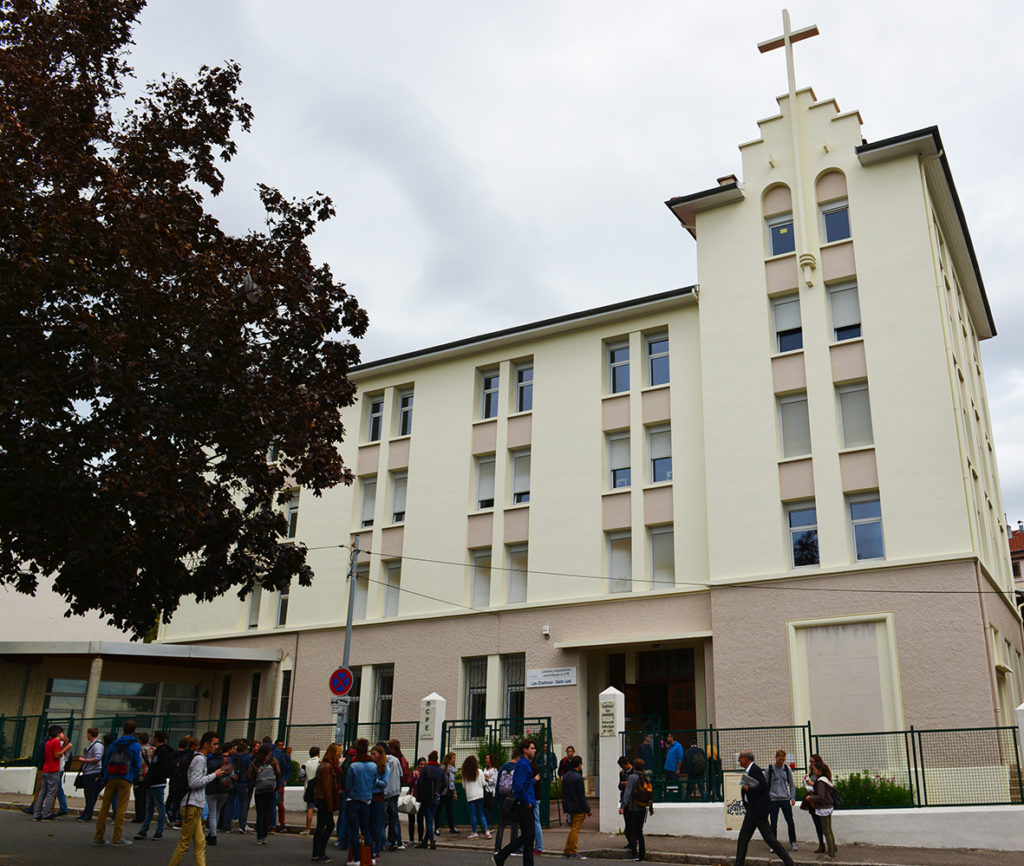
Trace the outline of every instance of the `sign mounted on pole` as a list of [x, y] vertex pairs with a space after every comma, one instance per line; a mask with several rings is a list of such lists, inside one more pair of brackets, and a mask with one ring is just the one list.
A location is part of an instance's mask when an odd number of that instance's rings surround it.
[[354, 678], [351, 670], [345, 667], [340, 667], [333, 672], [329, 681], [329, 687], [332, 694], [339, 696], [347, 695], [354, 683]]

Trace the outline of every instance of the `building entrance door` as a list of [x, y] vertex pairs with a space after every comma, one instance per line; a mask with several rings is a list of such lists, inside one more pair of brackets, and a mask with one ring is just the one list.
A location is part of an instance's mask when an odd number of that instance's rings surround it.
[[695, 731], [697, 722], [694, 665], [694, 653], [692, 648], [675, 648], [666, 650], [641, 651], [637, 655], [636, 682], [624, 684], [626, 717], [641, 720], [641, 729], [683, 732]]

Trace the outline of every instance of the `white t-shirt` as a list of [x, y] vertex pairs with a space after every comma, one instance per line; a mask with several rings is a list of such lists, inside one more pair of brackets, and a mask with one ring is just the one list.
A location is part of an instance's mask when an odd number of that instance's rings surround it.
[[304, 765], [306, 781], [307, 783], [315, 779], [320, 761], [320, 757], [313, 757], [306, 761]]

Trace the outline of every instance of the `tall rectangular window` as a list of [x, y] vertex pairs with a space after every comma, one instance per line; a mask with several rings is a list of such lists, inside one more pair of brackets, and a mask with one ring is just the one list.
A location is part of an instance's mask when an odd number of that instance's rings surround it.
[[486, 696], [487, 660], [485, 656], [468, 658], [464, 660], [464, 666], [466, 686], [466, 718], [471, 721], [470, 736], [475, 737], [480, 736], [483, 732], [486, 719]]
[[253, 672], [251, 679], [249, 705], [249, 723], [247, 727], [247, 738], [249, 742], [253, 742], [255, 735], [256, 720], [259, 714], [259, 697], [261, 685], [261, 672]]
[[787, 458], [807, 455], [811, 453], [808, 408], [806, 391], [800, 393], [778, 398], [783, 456]]
[[256, 585], [252, 587], [249, 598], [248, 623], [248, 629], [254, 629], [258, 628], [262, 594], [262, 586]]
[[632, 591], [632, 570], [631, 537], [630, 533], [608, 533], [609, 555], [609, 592], [616, 593]]
[[873, 435], [869, 399], [868, 386], [866, 382], [837, 387], [839, 402], [843, 448], [849, 448], [873, 444]]
[[494, 508], [494, 485], [495, 459], [494, 455], [490, 455], [476, 458], [477, 476], [477, 509]]
[[299, 491], [294, 491], [286, 507], [287, 533], [287, 538], [295, 538], [297, 534], [297, 525], [299, 513], [299, 503], [300, 495]]
[[619, 433], [608, 436], [610, 483], [612, 488], [628, 488], [631, 484], [630, 457], [630, 440], [629, 433]]
[[492, 556], [490, 548], [472, 551], [472, 565], [471, 606], [475, 609], [483, 609], [490, 606], [491, 575]]
[[[287, 726], [290, 700], [291, 687], [293, 671], [289, 669], [281, 671], [282, 683], [278, 714], [279, 724], [283, 727]], [[284, 731], [278, 730], [278, 736], [281, 737], [285, 736]]]
[[860, 496], [851, 496], [848, 500], [851, 525], [853, 536], [855, 554], [857, 560], [885, 558], [880, 503], [877, 493]]
[[513, 464], [512, 494], [513, 502], [517, 504], [529, 503], [530, 499], [531, 453], [528, 450], [524, 451], [514, 452], [512, 460]]
[[675, 585], [674, 558], [674, 534], [672, 526], [660, 526], [649, 529], [650, 544], [651, 582], [653, 588]]
[[651, 465], [651, 479], [652, 483], [672, 481], [671, 431], [668, 426], [653, 428], [649, 429], [649, 449]]
[[376, 682], [375, 711], [375, 721], [384, 729], [379, 733], [382, 739], [388, 736], [392, 715], [394, 672], [394, 664], [374, 666]]
[[792, 212], [767, 219], [767, 224], [769, 239], [770, 256], [776, 256], [795, 252], [795, 242], [794, 225]]
[[669, 341], [666, 334], [647, 337], [648, 371], [648, 385], [653, 386], [667, 384], [669, 380]]
[[772, 301], [773, 312], [776, 336], [776, 351], [783, 352], [797, 350], [802, 348], [802, 329], [799, 300], [798, 295], [788, 295]]
[[509, 604], [526, 603], [528, 586], [528, 546], [524, 545], [508, 546], [508, 589], [507, 598]]
[[398, 617], [401, 591], [401, 562], [392, 562], [385, 565], [384, 617], [389, 618]]
[[409, 390], [404, 390], [399, 393], [399, 403], [398, 436], [411, 436], [412, 428], [413, 400], [413, 392], [410, 388]]
[[374, 523], [374, 514], [375, 510], [377, 482], [375, 477], [367, 477], [362, 480], [361, 527], [371, 527]]
[[516, 371], [516, 412], [532, 411], [534, 368], [532, 363], [525, 363], [517, 366]]
[[370, 398], [368, 417], [368, 441], [373, 442], [381, 440], [384, 399], [380, 396]]
[[837, 342], [861, 337], [861, 315], [859, 307], [858, 290], [856, 283], [845, 283], [830, 287], [828, 291], [834, 338]]
[[629, 344], [622, 344], [608, 347], [609, 371], [609, 383], [611, 393], [618, 393], [628, 391], [630, 387]]
[[499, 373], [496, 369], [482, 373], [481, 380], [482, 391], [481, 396], [481, 417], [486, 419], [496, 417], [498, 413], [499, 380]]
[[816, 510], [815, 503], [811, 501], [791, 504], [786, 507], [788, 528], [790, 540], [791, 563], [795, 567], [814, 565], [819, 564]]
[[843, 200], [821, 205], [820, 210], [825, 244], [847, 239], [851, 236], [849, 216], [849, 208], [848, 201]]
[[368, 565], [364, 565], [357, 568], [355, 576], [353, 616], [353, 621], [361, 621], [366, 619], [367, 615], [369, 584], [369, 569]]
[[291, 590], [287, 588], [280, 591], [278, 595], [278, 601], [275, 624], [276, 628], [286, 626], [290, 591]]
[[405, 522], [408, 474], [404, 472], [397, 472], [393, 474], [392, 495], [392, 523], [400, 523]]
[[525, 716], [525, 654], [513, 654], [502, 657], [504, 695], [505, 695], [504, 712], [505, 718], [520, 719]]

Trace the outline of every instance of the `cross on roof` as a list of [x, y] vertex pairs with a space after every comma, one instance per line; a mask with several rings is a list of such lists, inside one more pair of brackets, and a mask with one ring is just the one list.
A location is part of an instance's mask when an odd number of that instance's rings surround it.
[[783, 18], [784, 30], [782, 35], [762, 42], [758, 44], [759, 52], [764, 53], [785, 46], [789, 91], [791, 95], [796, 93], [794, 61], [792, 43], [818, 35], [819, 31], [815, 24], [796, 31], [791, 30], [789, 12], [783, 8]]

